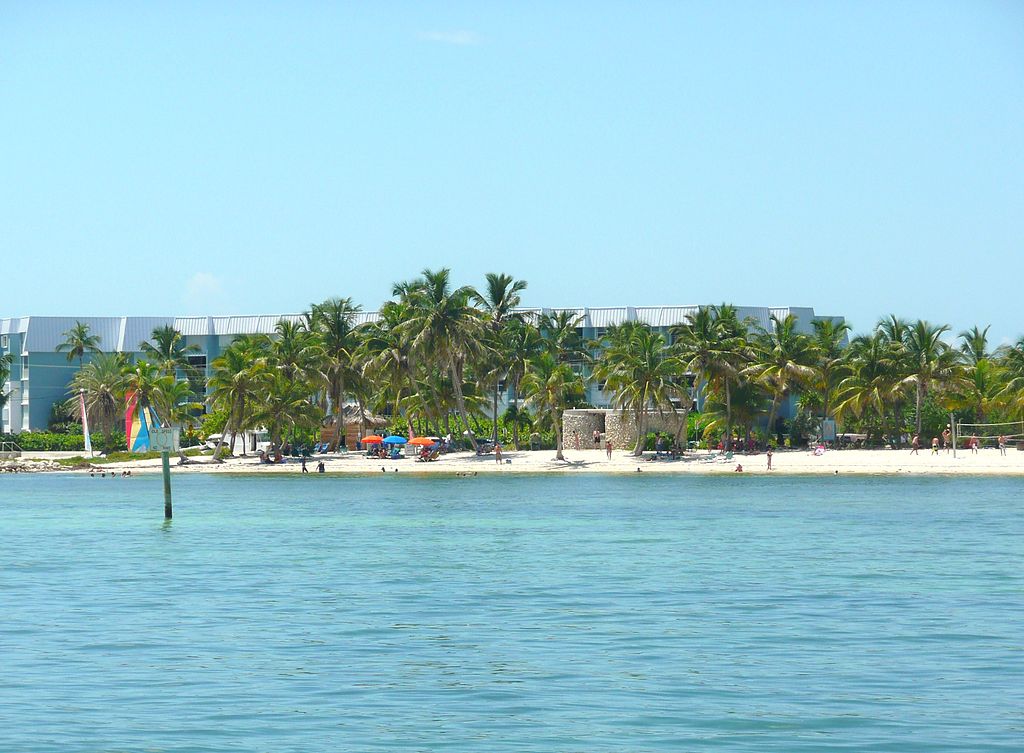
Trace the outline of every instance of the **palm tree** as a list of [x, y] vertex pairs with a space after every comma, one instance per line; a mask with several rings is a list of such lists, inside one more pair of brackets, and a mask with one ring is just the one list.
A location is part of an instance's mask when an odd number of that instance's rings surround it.
[[162, 425], [169, 425], [170, 418], [167, 412], [167, 396], [175, 384], [174, 378], [163, 373], [159, 366], [143, 361], [139, 361], [133, 364], [126, 365], [123, 371], [125, 393], [134, 396], [136, 407], [140, 411], [148, 407], [156, 413]]
[[101, 338], [97, 335], [91, 335], [89, 325], [76, 320], [75, 325], [64, 333], [64, 339], [56, 348], [56, 352], [65, 352], [69, 363], [77, 359], [81, 370], [85, 353], [101, 353], [99, 346]]
[[270, 350], [270, 355], [274, 364], [288, 380], [310, 381], [315, 371], [315, 361], [316, 355], [312, 335], [304, 322], [295, 322], [285, 319], [280, 319], [275, 326], [276, 339], [273, 340]]
[[195, 401], [191, 385], [187, 382], [173, 381], [160, 394], [158, 404], [159, 415], [164, 416], [165, 424], [172, 426], [190, 426], [194, 424], [197, 418], [196, 413], [202, 409], [202, 403]]
[[[544, 347], [544, 341], [537, 327], [525, 320], [511, 320], [503, 332], [501, 347], [507, 360], [509, 384], [511, 388], [512, 400], [509, 410], [518, 416], [519, 412], [520, 385], [523, 377], [529, 367], [529, 363], [541, 353]], [[519, 435], [520, 421], [516, 419], [513, 423], [513, 444], [519, 450]]]
[[424, 269], [421, 278], [410, 287], [407, 293], [411, 317], [399, 326], [401, 333], [409, 335], [412, 350], [420, 356], [442, 365], [450, 374], [458, 411], [466, 434], [469, 438], [473, 449], [477, 451], [477, 443], [469, 423], [463, 388], [465, 363], [472, 356], [478, 356], [483, 350], [484, 321], [480, 311], [471, 305], [471, 299], [477, 294], [470, 286], [464, 286], [453, 290], [450, 281], [450, 269], [445, 268], [435, 271]]
[[186, 344], [184, 335], [170, 324], [152, 329], [150, 340], [140, 343], [140, 349], [149, 362], [158, 366], [165, 374], [175, 377], [179, 370], [185, 372], [187, 377], [193, 377], [195, 370], [188, 360], [189, 354], [197, 353], [201, 350], [197, 344]]
[[646, 436], [645, 419], [649, 409], [676, 412], [670, 399], [686, 392], [680, 361], [670, 355], [665, 346], [664, 338], [642, 323], [628, 322], [609, 329], [605, 337], [608, 345], [601, 353], [594, 371], [594, 378], [605, 382], [615, 405], [623, 410], [632, 412], [637, 433], [634, 455], [642, 455]]
[[738, 381], [730, 391], [730, 401], [727, 412], [722, 391], [713, 392], [705, 402], [702, 416], [703, 436], [707, 438], [720, 436], [724, 433], [731, 434], [733, 426], [738, 426], [741, 435], [747, 435], [752, 430], [757, 418], [764, 415], [768, 402], [767, 394], [757, 383], [746, 381]]
[[989, 360], [990, 354], [988, 351], [988, 340], [987, 336], [991, 325], [989, 325], [982, 330], [976, 326], [969, 330], [961, 331], [958, 336], [963, 340], [960, 349], [965, 356], [969, 364], [975, 365], [984, 360]]
[[[687, 316], [686, 322], [674, 325], [669, 329], [673, 342], [672, 348], [680, 363], [680, 369], [683, 374], [692, 374], [696, 385], [706, 388], [731, 373], [736, 374], [733, 364], [733, 345], [723, 331], [713, 309], [709, 307], [699, 307], [695, 313]], [[729, 418], [725, 423], [729, 425], [729, 435], [731, 438], [731, 399], [727, 400]], [[731, 398], [731, 392], [725, 383], [724, 396]], [[688, 406], [692, 403], [688, 394], [683, 402]]]
[[879, 328], [873, 334], [859, 336], [852, 341], [846, 355], [847, 375], [840, 382], [837, 389], [836, 417], [842, 419], [848, 416], [861, 417], [872, 411], [877, 415], [880, 427], [884, 433], [886, 417], [891, 410], [895, 433], [899, 433], [899, 413], [897, 409], [902, 383], [899, 361], [900, 353], [896, 344]]
[[891, 343], [897, 344], [905, 342], [911, 328], [910, 323], [891, 313], [889, 316], [880, 320], [876, 326], [876, 330], [879, 332]]
[[961, 340], [960, 351], [965, 364], [958, 397], [959, 405], [973, 410], [975, 422], [984, 423], [990, 407], [994, 402], [998, 388], [998, 371], [988, 349], [988, 325], [983, 330], [976, 326], [969, 330], [958, 333]]
[[1011, 411], [1024, 411], [1024, 336], [1013, 345], [1001, 347], [997, 353], [997, 361], [1003, 386], [998, 392], [998, 396], [1001, 400]]
[[369, 385], [376, 385], [378, 390], [383, 392], [381, 403], [388, 405], [396, 415], [406, 415], [408, 430], [412, 432], [412, 419], [408, 411], [402, 412], [402, 400], [414, 392], [414, 375], [411, 341], [401, 325], [411, 317], [410, 304], [404, 300], [386, 302], [381, 308], [379, 319], [367, 327], [355, 360], [362, 363], [361, 377]]
[[346, 385], [354, 382], [360, 374], [354, 358], [361, 341], [354, 319], [361, 308], [353, 303], [351, 298], [331, 298], [312, 306], [308, 317], [309, 329], [316, 334], [322, 359], [322, 369], [330, 406], [334, 413], [337, 432], [330, 449], [335, 450], [345, 435], [345, 411]]
[[742, 371], [745, 365], [751, 358], [751, 350], [748, 343], [749, 325], [747, 321], [741, 321], [736, 306], [724, 303], [711, 308], [712, 323], [711, 330], [718, 339], [717, 345], [708, 353], [713, 357], [709, 362], [707, 374], [709, 378], [706, 384], [711, 390], [720, 392], [724, 399], [725, 431], [725, 439], [724, 446], [727, 451], [731, 449], [733, 420], [732, 403], [732, 393], [734, 385], [739, 387], [742, 377]]
[[124, 376], [128, 361], [124, 353], [105, 353], [99, 355], [81, 368], [72, 379], [69, 386], [72, 396], [66, 402], [67, 409], [81, 421], [81, 413], [79, 395], [83, 393], [87, 414], [93, 425], [106, 436], [109, 444], [109, 436], [114, 429], [118, 417], [122, 412], [126, 380]]
[[910, 373], [903, 380], [904, 384], [914, 387], [916, 402], [916, 415], [915, 426], [917, 434], [921, 433], [922, 419], [921, 409], [923, 400], [931, 388], [944, 386], [962, 376], [959, 371], [957, 353], [940, 338], [950, 328], [946, 325], [936, 326], [919, 319], [907, 332], [905, 341], [907, 360]]
[[272, 445], [279, 448], [282, 444], [285, 434], [318, 426], [322, 418], [322, 414], [318, 406], [311, 400], [307, 385], [289, 378], [282, 370], [263, 371], [263, 389], [258, 392], [252, 419], [254, 423], [265, 426], [269, 432]]
[[847, 323], [838, 323], [832, 318], [812, 321], [814, 331], [812, 342], [817, 372], [815, 379], [816, 386], [820, 393], [822, 414], [823, 418], [831, 418], [832, 407], [838, 385], [847, 374], [845, 363], [846, 340], [851, 328]]
[[565, 409], [573, 402], [582, 398], [584, 391], [583, 379], [566, 363], [561, 363], [550, 353], [543, 353], [532, 362], [522, 381], [523, 388], [527, 395], [526, 404], [553, 424], [556, 440], [556, 459], [565, 460], [563, 451], [562, 418]]
[[760, 334], [754, 341], [754, 362], [745, 371], [768, 390], [772, 397], [767, 429], [770, 435], [774, 430], [774, 423], [781, 400], [789, 394], [792, 389], [809, 383], [815, 376], [817, 372], [813, 365], [815, 361], [815, 351], [811, 338], [796, 331], [797, 319], [792, 313], [781, 319], [772, 314], [770, 329]]
[[560, 310], [550, 314], [542, 314], [539, 319], [538, 326], [547, 348], [559, 362], [568, 363], [584, 363], [589, 355], [580, 332], [583, 316], [571, 310]]
[[265, 340], [261, 337], [243, 336], [234, 341], [211, 365], [212, 371], [208, 384], [209, 393], [208, 402], [227, 410], [227, 417], [221, 438], [216, 447], [213, 458], [217, 462], [229, 431], [232, 435], [231, 449], [233, 453], [235, 435], [246, 428], [257, 395], [263, 387], [268, 360]]
[[523, 280], [516, 280], [511, 276], [506, 274], [486, 273], [486, 288], [483, 293], [477, 292], [473, 296], [476, 303], [482, 308], [487, 320], [487, 325], [494, 342], [490, 350], [494, 383], [493, 404], [493, 435], [492, 440], [496, 445], [498, 441], [498, 410], [499, 388], [502, 377], [508, 374], [509, 360], [500, 346], [502, 334], [507, 324], [516, 316], [515, 309], [521, 302], [520, 293], [527, 288], [527, 282]]
[[996, 363], [987, 358], [982, 358], [975, 363], [966, 365], [963, 369], [963, 378], [957, 381], [955, 388], [954, 401], [959, 406], [970, 410], [974, 415], [974, 422], [985, 423], [987, 415], [997, 403], [999, 390], [1001, 386], [999, 369]]

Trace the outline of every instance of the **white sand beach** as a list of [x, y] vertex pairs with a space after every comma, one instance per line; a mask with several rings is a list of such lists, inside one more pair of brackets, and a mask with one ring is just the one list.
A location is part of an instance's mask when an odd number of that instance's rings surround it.
[[[478, 456], [468, 452], [449, 453], [432, 462], [421, 462], [411, 457], [398, 460], [369, 459], [360, 453], [314, 456], [307, 461], [307, 468], [313, 475], [319, 462], [323, 461], [326, 474], [354, 474], [399, 473], [412, 474], [577, 473], [734, 474], [739, 464], [747, 474], [798, 475], [874, 474], [918, 474], [941, 475], [966, 474], [1024, 476], [1024, 452], [1009, 448], [1003, 456], [995, 449], [985, 449], [974, 455], [966, 450], [936, 454], [923, 450], [915, 456], [908, 450], [851, 450], [827, 451], [819, 455], [803, 450], [777, 450], [773, 457], [773, 470], [768, 471], [765, 453], [746, 455], [737, 453], [727, 460], [723, 454], [700, 451], [688, 453], [685, 458], [651, 460], [652, 452], [641, 460], [626, 452], [614, 452], [610, 461], [602, 450], [565, 450], [565, 461], [557, 461], [553, 450], [503, 452], [503, 462], [497, 463], [493, 455]], [[172, 473], [235, 473], [258, 474], [301, 473], [301, 461], [291, 458], [280, 464], [262, 464], [252, 456], [230, 458], [221, 463], [213, 463], [206, 457], [195, 458], [182, 467], [172, 459]], [[159, 458], [96, 466], [109, 472], [129, 469], [134, 473], [160, 473]], [[46, 453], [39, 453], [31, 456], [44, 457]]]

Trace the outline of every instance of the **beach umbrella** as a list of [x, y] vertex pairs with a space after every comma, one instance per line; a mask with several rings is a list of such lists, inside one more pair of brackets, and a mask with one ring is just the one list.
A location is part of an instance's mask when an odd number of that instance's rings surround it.
[[391, 435], [383, 439], [384, 444], [406, 444], [408, 440], [403, 437], [395, 435]]
[[380, 443], [385, 440], [377, 435], [370, 435], [363, 438], [361, 440], [363, 444], [373, 444]]
[[436, 441], [427, 437], [420, 436], [412, 438], [407, 442], [410, 444], [420, 446], [430, 446], [436, 444]]

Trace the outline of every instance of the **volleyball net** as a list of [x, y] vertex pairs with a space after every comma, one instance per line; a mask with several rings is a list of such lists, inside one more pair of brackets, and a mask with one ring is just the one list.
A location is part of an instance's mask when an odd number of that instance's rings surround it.
[[1024, 441], [1024, 421], [996, 423], [969, 423], [957, 421], [956, 426], [956, 435], [957, 445], [961, 447], [969, 447], [972, 440], [977, 438], [979, 447], [989, 446], [993, 447], [997, 446], [1000, 436], [1008, 444], [1013, 442]]

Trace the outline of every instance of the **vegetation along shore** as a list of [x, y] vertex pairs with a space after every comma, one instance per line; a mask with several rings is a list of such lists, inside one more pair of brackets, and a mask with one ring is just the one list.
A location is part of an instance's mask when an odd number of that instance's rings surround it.
[[[51, 450], [76, 451], [82, 448], [81, 405], [85, 406], [96, 449], [106, 454], [126, 450], [122, 428], [129, 395], [138, 409], [152, 408], [164, 424], [182, 427], [183, 446], [194, 445], [192, 466], [217, 464], [248, 449], [235, 440], [247, 432], [265, 432], [272, 458], [303, 454], [325, 458], [325, 471], [445, 468], [465, 473], [487, 469], [543, 470], [552, 463], [589, 470], [724, 469], [769, 447], [794, 450], [776, 456], [782, 472], [871, 471], [902, 472], [906, 464], [863, 460], [862, 450], [881, 447], [905, 457], [916, 437], [921, 449], [914, 468], [938, 472], [970, 467], [975, 472], [1014, 472], [1024, 410], [1024, 339], [992, 348], [983, 325], [956, 334], [943, 325], [884, 316], [868, 331], [854, 335], [846, 322], [823, 318], [802, 331], [793, 315], [772, 318], [767, 328], [741, 318], [732, 304], [701, 307], [664, 331], [635, 320], [606, 328], [596, 338], [584, 339], [577, 316], [570, 311], [538, 313], [520, 307], [526, 282], [504, 274], [488, 274], [482, 287], [454, 286], [448, 269], [426, 270], [413, 280], [398, 283], [372, 322], [355, 323], [360, 309], [350, 298], [331, 298], [311, 306], [298, 321], [280, 320], [273, 334], [239, 336], [202, 370], [189, 360], [194, 350], [173, 327], [159, 327], [140, 347], [142, 358], [98, 350], [98, 339], [81, 323], [66, 332], [59, 348], [76, 367], [62, 411], [55, 411], [51, 432], [6, 436], [29, 457]], [[568, 409], [585, 407], [587, 380], [598, 383], [612, 406], [632, 418], [638, 439], [630, 446], [611, 448], [600, 438], [563, 437], [562, 414]], [[436, 465], [366, 458], [362, 438], [379, 430], [405, 438], [434, 436], [452, 454]], [[950, 414], [973, 428], [958, 439], [959, 465], [946, 461]], [[649, 432], [654, 416], [674, 418], [677, 432]], [[242, 470], [255, 462], [251, 457], [225, 463], [224, 469]], [[0, 384], [8, 380], [10, 357], [0, 361]], [[513, 463], [493, 462], [496, 443]], [[845, 438], [856, 443], [860, 450], [837, 450]], [[786, 467], [785, 457], [810, 459]], [[932, 454], [932, 440], [942, 442], [941, 452]], [[975, 435], [979, 451], [969, 452]]]

